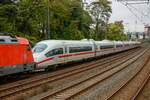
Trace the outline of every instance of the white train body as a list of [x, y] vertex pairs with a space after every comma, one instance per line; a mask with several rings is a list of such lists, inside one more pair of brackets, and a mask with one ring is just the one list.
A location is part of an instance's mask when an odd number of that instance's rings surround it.
[[123, 41], [125, 42], [117, 41], [113, 41], [105, 40], [101, 41], [85, 40], [78, 41], [56, 40], [46, 40], [38, 43], [36, 45], [33, 49], [33, 56], [35, 61], [38, 65], [37, 68], [40, 69], [44, 69], [50, 67], [48, 66], [63, 64], [74, 61], [77, 61], [85, 59], [92, 58], [108, 54], [122, 51], [137, 47], [140, 45], [140, 42], [130, 41]]

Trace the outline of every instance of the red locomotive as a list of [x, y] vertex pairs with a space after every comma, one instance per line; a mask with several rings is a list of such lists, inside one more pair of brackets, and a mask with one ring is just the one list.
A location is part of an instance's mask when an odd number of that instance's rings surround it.
[[34, 60], [32, 54], [31, 47], [30, 49], [29, 41], [27, 39], [19, 37], [16, 37], [11, 35], [3, 36], [5, 35], [0, 35], [0, 76], [10, 75], [11, 74], [23, 72], [30, 71], [34, 70], [34, 66], [35, 66]]

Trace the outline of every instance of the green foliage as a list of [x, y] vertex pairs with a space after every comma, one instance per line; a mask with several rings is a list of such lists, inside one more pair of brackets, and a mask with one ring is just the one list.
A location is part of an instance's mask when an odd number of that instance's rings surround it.
[[127, 40], [127, 35], [125, 35], [123, 31], [124, 31], [124, 28], [122, 22], [114, 22], [116, 23], [111, 23], [108, 25], [107, 38], [107, 39], [114, 40]]
[[17, 13], [17, 6], [13, 4], [7, 4], [3, 5], [5, 4], [0, 4], [0, 29], [1, 31], [5, 31], [10, 32], [15, 30], [15, 24]]
[[107, 0], [98, 0], [97, 2], [93, 2], [91, 5], [91, 8], [90, 12], [93, 17], [95, 21], [94, 20], [95, 28], [95, 32], [97, 36], [99, 39], [103, 39], [104, 38], [102, 33], [105, 33], [106, 31], [106, 29], [109, 17], [110, 17], [111, 11], [111, 7], [110, 6], [111, 2]]
[[[50, 20], [49, 24], [50, 28], [50, 38], [52, 39], [56, 39], [79, 40], [85, 38], [91, 38], [97, 40], [103, 39], [105, 36], [106, 31], [107, 33], [107, 26], [108, 20], [110, 16], [111, 11], [110, 2], [107, 0], [100, 0], [96, 3], [91, 3], [89, 10], [87, 11], [84, 10], [81, 3], [81, 0], [49, 0], [51, 1], [45, 0], [21, 0], [17, 3], [13, 3], [12, 1], [8, 0], [4, 0], [5, 2], [0, 3], [0, 31], [3, 32], [10, 32], [28, 38], [33, 44], [48, 37], [48, 10], [49, 8]], [[111, 39], [123, 39], [124, 35], [122, 33], [118, 36], [120, 33], [120, 26], [116, 25], [109, 25], [108, 32], [108, 38]], [[90, 28], [94, 23], [95, 27], [94, 28]], [[116, 32], [117, 34], [113, 34], [113, 32]], [[123, 30], [122, 28], [121, 26], [121, 30]]]

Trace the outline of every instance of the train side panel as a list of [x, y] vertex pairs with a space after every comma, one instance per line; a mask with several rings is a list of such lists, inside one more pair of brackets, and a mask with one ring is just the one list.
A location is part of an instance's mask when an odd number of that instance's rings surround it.
[[0, 45], [0, 51], [1, 49], [0, 56], [0, 66], [11, 66], [17, 64], [23, 64], [27, 62], [27, 61], [26, 46], [22, 45], [13, 44], [9, 45], [10, 44], [6, 44], [4, 45]]

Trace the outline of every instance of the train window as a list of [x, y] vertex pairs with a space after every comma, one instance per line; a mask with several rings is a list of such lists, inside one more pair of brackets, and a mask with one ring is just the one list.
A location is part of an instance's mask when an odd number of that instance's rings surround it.
[[100, 46], [100, 49], [104, 49], [113, 48], [115, 47], [112, 45], [106, 45], [104, 46]]
[[124, 46], [119, 44], [117, 45], [116, 46], [116, 47], [120, 47]]
[[129, 44], [125, 44], [125, 46], [129, 46]]
[[47, 58], [48, 57], [56, 55], [63, 54], [63, 48], [56, 48], [58, 49], [54, 49], [50, 51], [45, 54]]
[[5, 42], [5, 40], [4, 39], [0, 39], [0, 42]]
[[39, 53], [45, 50], [48, 46], [46, 44], [42, 43], [43, 44], [37, 44], [33, 49], [33, 53]]
[[90, 46], [84, 46], [82, 47], [70, 47], [69, 50], [70, 53], [81, 52], [88, 51], [92, 51], [92, 47]]
[[18, 42], [17, 39], [12, 39], [11, 42]]

